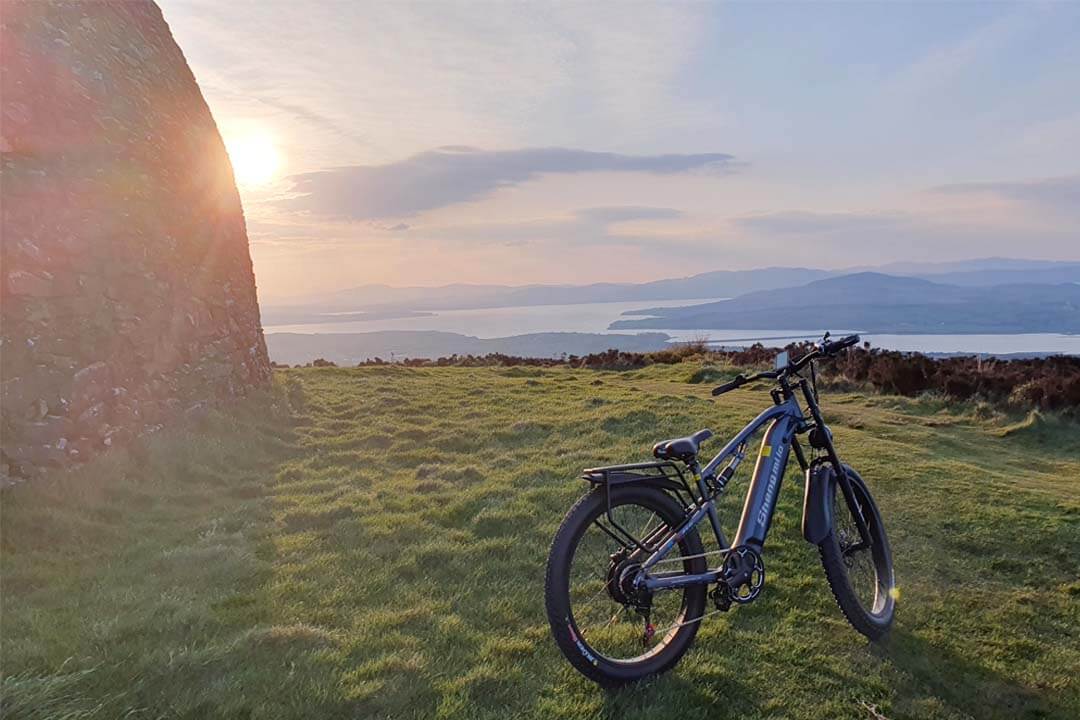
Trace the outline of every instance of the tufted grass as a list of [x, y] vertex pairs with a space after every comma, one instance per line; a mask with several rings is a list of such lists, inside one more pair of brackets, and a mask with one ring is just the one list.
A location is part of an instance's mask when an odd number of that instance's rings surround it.
[[[541, 585], [548, 543], [565, 510], [584, 489], [580, 467], [642, 458], [653, 441], [710, 426], [721, 435], [733, 433], [769, 399], [751, 390], [710, 399], [707, 384], [730, 376], [731, 368], [682, 365], [618, 373], [536, 368], [312, 369], [279, 371], [274, 391], [97, 461], [66, 477], [3, 492], [2, 499], [2, 715], [9, 718], [508, 718], [1072, 718], [1080, 716], [1080, 437], [1076, 425], [1047, 419], [989, 418], [946, 403], [838, 393], [823, 397], [842, 453], [872, 484], [891, 534], [901, 595], [896, 627], [889, 641], [872, 647], [846, 626], [829, 595], [816, 554], [800, 537], [801, 485], [794, 470], [787, 477], [765, 555], [770, 582], [758, 603], [707, 620], [695, 646], [673, 673], [637, 688], [608, 695], [581, 678], [561, 659], [548, 635]], [[736, 523], [743, 487], [736, 484], [721, 513], [730, 530]]]

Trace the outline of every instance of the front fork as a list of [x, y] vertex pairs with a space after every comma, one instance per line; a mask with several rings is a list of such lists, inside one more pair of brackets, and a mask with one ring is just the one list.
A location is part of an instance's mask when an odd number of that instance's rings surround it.
[[[861, 546], [869, 546], [871, 543], [869, 531], [861, 509], [855, 497], [850, 480], [839, 458], [832, 440], [832, 435], [825, 423], [816, 400], [807, 383], [804, 379], [800, 385], [812, 417], [820, 439], [820, 447], [825, 450], [827, 459], [833, 467], [836, 480], [854, 519], [860, 538]], [[810, 468], [797, 441], [794, 446], [801, 465], [805, 470]]]

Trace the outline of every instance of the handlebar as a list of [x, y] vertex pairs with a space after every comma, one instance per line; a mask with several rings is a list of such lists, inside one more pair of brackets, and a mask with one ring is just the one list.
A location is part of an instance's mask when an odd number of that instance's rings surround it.
[[811, 361], [820, 357], [832, 355], [859, 342], [860, 336], [856, 334], [850, 335], [835, 341], [827, 341], [828, 335], [827, 333], [824, 340], [819, 344], [818, 348], [808, 353], [797, 361], [783, 368], [772, 371], [762, 371], [749, 376], [739, 374], [731, 381], [712, 389], [712, 396], [717, 396], [738, 388], [751, 382], [762, 379], [778, 379], [799, 371]]
[[859, 335], [853, 334], [835, 341], [827, 341], [822, 343], [821, 352], [825, 355], [831, 355], [841, 350], [854, 345], [858, 343], [860, 339]]
[[740, 374], [735, 377], [732, 381], [716, 387], [712, 391], [712, 395], [717, 396], [736, 389], [740, 387], [748, 381], [744, 375]]
[[766, 371], [747, 376], [739, 374], [731, 381], [715, 388], [712, 391], [712, 395], [715, 396], [731, 391], [751, 382], [761, 379], [776, 379], [780, 377], [782, 371]]

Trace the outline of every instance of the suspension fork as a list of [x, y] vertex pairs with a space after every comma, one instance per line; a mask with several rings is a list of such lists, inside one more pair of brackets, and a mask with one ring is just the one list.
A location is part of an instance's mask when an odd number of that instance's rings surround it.
[[870, 534], [861, 509], [855, 498], [850, 479], [845, 471], [834, 446], [831, 435], [825, 423], [815, 396], [810, 390], [806, 380], [802, 380], [799, 384], [814, 422], [824, 440], [825, 449], [829, 462], [833, 465], [835, 477], [853, 517], [860, 536], [860, 544], [867, 547], [871, 545]]

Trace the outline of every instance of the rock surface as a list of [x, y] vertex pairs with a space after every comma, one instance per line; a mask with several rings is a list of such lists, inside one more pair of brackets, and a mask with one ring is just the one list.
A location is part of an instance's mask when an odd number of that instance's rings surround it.
[[270, 368], [262, 332], [243, 213], [224, 146], [198, 86], [157, 5], [146, 1], [46, 2], [5, 2], [0, 19], [2, 181], [0, 185], [0, 292], [0, 472], [6, 478], [33, 477], [49, 467], [81, 461], [100, 450], [268, 381]]

